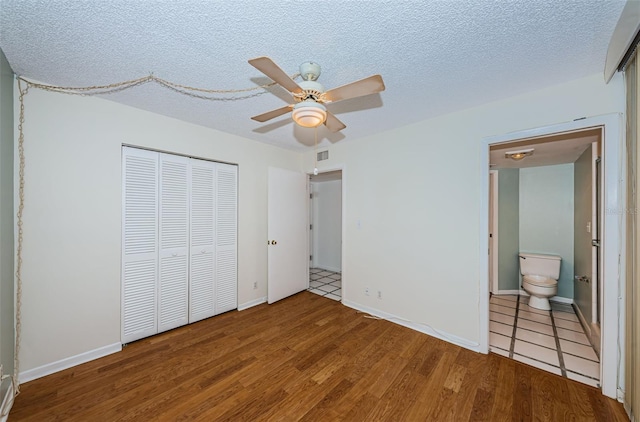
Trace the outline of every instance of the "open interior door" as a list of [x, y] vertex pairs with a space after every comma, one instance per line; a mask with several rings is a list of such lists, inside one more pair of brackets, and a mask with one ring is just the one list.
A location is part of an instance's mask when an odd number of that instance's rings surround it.
[[308, 182], [305, 174], [283, 169], [270, 167], [268, 174], [268, 303], [272, 303], [306, 289], [308, 285], [308, 188]]

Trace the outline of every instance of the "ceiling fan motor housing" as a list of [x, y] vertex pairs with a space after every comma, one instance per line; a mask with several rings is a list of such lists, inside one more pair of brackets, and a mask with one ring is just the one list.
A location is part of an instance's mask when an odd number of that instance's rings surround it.
[[298, 84], [303, 90], [303, 92], [299, 94], [293, 94], [297, 101], [304, 101], [308, 100], [317, 101], [322, 101], [322, 95], [325, 91], [323, 85], [317, 82], [313, 81], [302, 81]]

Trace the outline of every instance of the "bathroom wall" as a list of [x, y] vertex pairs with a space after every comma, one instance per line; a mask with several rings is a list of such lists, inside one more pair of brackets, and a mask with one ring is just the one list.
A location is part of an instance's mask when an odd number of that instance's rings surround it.
[[313, 265], [315, 267], [337, 272], [341, 272], [342, 232], [342, 180], [316, 182], [312, 183], [313, 196]]
[[592, 147], [590, 146], [579, 158], [574, 165], [574, 186], [575, 198], [574, 221], [574, 251], [575, 275], [586, 275], [591, 279], [589, 283], [574, 281], [574, 301], [587, 322], [591, 322], [592, 314], [592, 285], [597, 280], [592, 280], [592, 250], [591, 239], [594, 238], [587, 226], [591, 225], [592, 215]]
[[519, 190], [520, 204], [519, 217], [520, 237], [519, 242], [521, 251], [533, 253], [554, 254], [562, 257], [561, 270], [557, 296], [573, 299], [574, 295], [573, 277], [574, 263], [574, 164], [564, 164], [560, 165], [526, 168], [520, 169], [520, 179]]
[[518, 263], [519, 243], [519, 169], [500, 169], [498, 172], [498, 217], [499, 221], [498, 226], [498, 282], [499, 290], [519, 290], [519, 261]]

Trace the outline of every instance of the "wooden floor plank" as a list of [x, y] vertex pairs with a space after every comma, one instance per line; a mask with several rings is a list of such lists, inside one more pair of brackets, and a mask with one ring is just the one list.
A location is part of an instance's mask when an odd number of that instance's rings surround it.
[[603, 396], [599, 390], [493, 354], [482, 355], [384, 320], [372, 319], [337, 302], [305, 291], [271, 305], [260, 305], [241, 312], [234, 311], [129, 344], [121, 352], [23, 384], [10, 414], [9, 421], [178, 421], [183, 420], [228, 421], [340, 421], [411, 421], [604, 420], [621, 421], [628, 420], [621, 404]]

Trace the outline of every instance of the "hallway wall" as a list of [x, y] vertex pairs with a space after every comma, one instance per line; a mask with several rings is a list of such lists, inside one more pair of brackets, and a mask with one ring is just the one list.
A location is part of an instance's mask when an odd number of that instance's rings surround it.
[[312, 233], [313, 243], [313, 266], [335, 272], [341, 272], [342, 238], [342, 180], [334, 181], [312, 182], [313, 196], [313, 229]]

